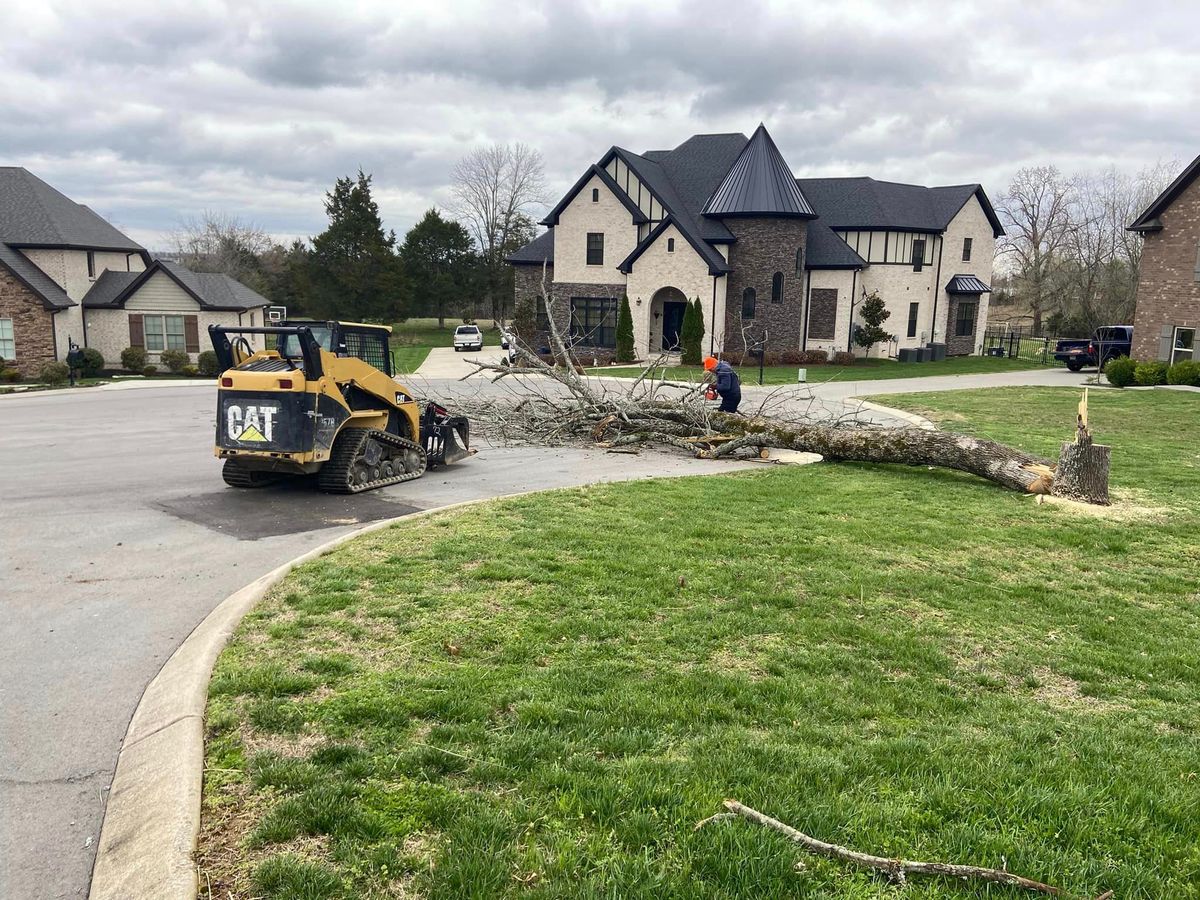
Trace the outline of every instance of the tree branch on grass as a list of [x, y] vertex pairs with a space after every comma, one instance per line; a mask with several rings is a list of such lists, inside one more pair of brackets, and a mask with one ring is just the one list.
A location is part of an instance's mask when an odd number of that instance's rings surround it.
[[[1053, 896], [1071, 896], [1063, 889], [999, 869], [950, 863], [914, 861], [876, 856], [814, 838], [780, 821], [733, 800], [724, 800], [723, 805], [727, 812], [717, 814], [698, 823], [697, 829], [709, 823], [739, 816], [751, 822], [779, 832], [811, 853], [846, 862], [882, 873], [896, 883], [903, 884], [909, 875], [927, 875], [979, 880], [1021, 888]], [[1111, 892], [1107, 892], [1096, 900], [1111, 897]]]

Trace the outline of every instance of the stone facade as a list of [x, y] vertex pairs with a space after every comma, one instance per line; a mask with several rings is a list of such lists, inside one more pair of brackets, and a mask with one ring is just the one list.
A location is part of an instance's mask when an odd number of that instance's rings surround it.
[[34, 378], [42, 364], [56, 358], [54, 315], [44, 307], [43, 301], [5, 268], [0, 265], [0, 318], [12, 319], [15, 350], [15, 366], [24, 378]]
[[836, 337], [836, 325], [838, 306], [838, 288], [813, 288], [810, 293], [808, 334], [810, 341], [833, 341]]
[[1200, 178], [1191, 183], [1159, 217], [1163, 224], [1162, 231], [1146, 233], [1140, 264], [1132, 354], [1136, 360], [1169, 359], [1174, 330], [1179, 327], [1200, 328]]
[[[956, 356], [969, 355], [975, 351], [976, 337], [980, 327], [981, 311], [985, 317], [986, 313], [980, 295], [945, 295], [949, 298], [946, 303], [947, 314], [945, 335], [946, 351], [948, 356]], [[972, 302], [976, 304], [975, 327], [971, 334], [960, 336], [955, 333], [956, 329], [957, 315], [960, 302]]]
[[[725, 349], [729, 351], [743, 351], [743, 335], [756, 339], [767, 333], [767, 350], [775, 352], [799, 349], [801, 341], [804, 285], [802, 260], [807, 236], [807, 221], [801, 218], [729, 218], [723, 222], [738, 240], [730, 247], [729, 261], [731, 268], [726, 292]], [[742, 320], [743, 291], [752, 287], [756, 292], [755, 315], [752, 320]], [[776, 272], [783, 274], [782, 303], [772, 303], [772, 283]]]

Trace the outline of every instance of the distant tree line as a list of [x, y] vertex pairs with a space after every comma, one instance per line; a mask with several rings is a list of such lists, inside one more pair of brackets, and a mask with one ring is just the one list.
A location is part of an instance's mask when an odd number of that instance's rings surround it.
[[1087, 335], [1100, 325], [1132, 323], [1143, 237], [1125, 228], [1171, 181], [1179, 167], [1177, 163], [1161, 163], [1131, 176], [1110, 168], [1101, 172], [1066, 175], [1051, 165], [1021, 169], [996, 205], [1007, 234], [998, 243], [999, 258], [993, 301], [997, 312], [1008, 306], [1027, 311], [1028, 324], [1038, 333]]
[[412, 317], [436, 317], [443, 328], [448, 317], [508, 319], [513, 291], [511, 268], [503, 260], [536, 236], [532, 212], [544, 199], [543, 165], [540, 154], [523, 145], [495, 145], [470, 152], [453, 170], [453, 209], [446, 215], [431, 207], [400, 241], [394, 231], [386, 231], [372, 192], [372, 176], [359, 170], [357, 176], [339, 178], [324, 198], [328, 225], [321, 234], [283, 246], [261, 229], [234, 217], [211, 213], [181, 224], [173, 239], [175, 253], [183, 264], [198, 272], [218, 272], [230, 275], [294, 315], [390, 323]]

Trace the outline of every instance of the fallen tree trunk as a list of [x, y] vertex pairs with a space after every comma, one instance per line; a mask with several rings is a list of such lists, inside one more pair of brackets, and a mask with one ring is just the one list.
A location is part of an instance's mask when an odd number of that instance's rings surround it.
[[[543, 299], [546, 305], [551, 349], [557, 366], [543, 361], [521, 339], [516, 342], [513, 359], [500, 364], [476, 362], [477, 367], [497, 380], [530, 375], [545, 377], [524, 380], [512, 406], [481, 398], [469, 415], [503, 439], [536, 443], [590, 442], [616, 451], [647, 444], [672, 447], [709, 458], [773, 448], [816, 453], [833, 460], [947, 468], [976, 475], [1011, 490], [1037, 494], [1052, 493], [1055, 483], [1055, 462], [994, 441], [958, 434], [907, 427], [889, 428], [865, 424], [852, 414], [828, 415], [819, 422], [812, 411], [817, 398], [793, 389], [778, 397], [771, 393], [750, 416], [720, 413], [703, 400], [702, 384], [679, 384], [655, 381], [651, 375], [663, 361], [655, 360], [631, 386], [615, 390], [580, 375], [572, 349], [557, 327], [553, 304], [543, 279]], [[1107, 453], [1103, 466], [1084, 465], [1087, 475], [1072, 480], [1069, 495], [1092, 502], [1107, 502]], [[1066, 467], [1074, 473], [1073, 454]], [[675, 396], [663, 396], [666, 389], [675, 390]]]

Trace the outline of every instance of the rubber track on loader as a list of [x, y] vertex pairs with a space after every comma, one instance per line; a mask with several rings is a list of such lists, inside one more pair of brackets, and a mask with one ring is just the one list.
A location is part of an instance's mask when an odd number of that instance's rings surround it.
[[281, 482], [287, 476], [280, 474], [244, 468], [234, 459], [226, 459], [222, 469], [222, 477], [226, 484], [232, 487], [242, 489], [256, 489], [270, 486]]
[[[318, 486], [322, 491], [349, 494], [410, 481], [421, 476], [427, 469], [427, 457], [425, 451], [419, 444], [381, 430], [361, 428], [345, 428], [335, 438], [330, 457], [318, 472]], [[363, 451], [369, 440], [373, 440], [395, 451], [404, 450], [413, 452], [419, 456], [419, 467], [400, 473], [365, 481], [355, 481], [352, 476], [357, 464], [362, 459]]]

